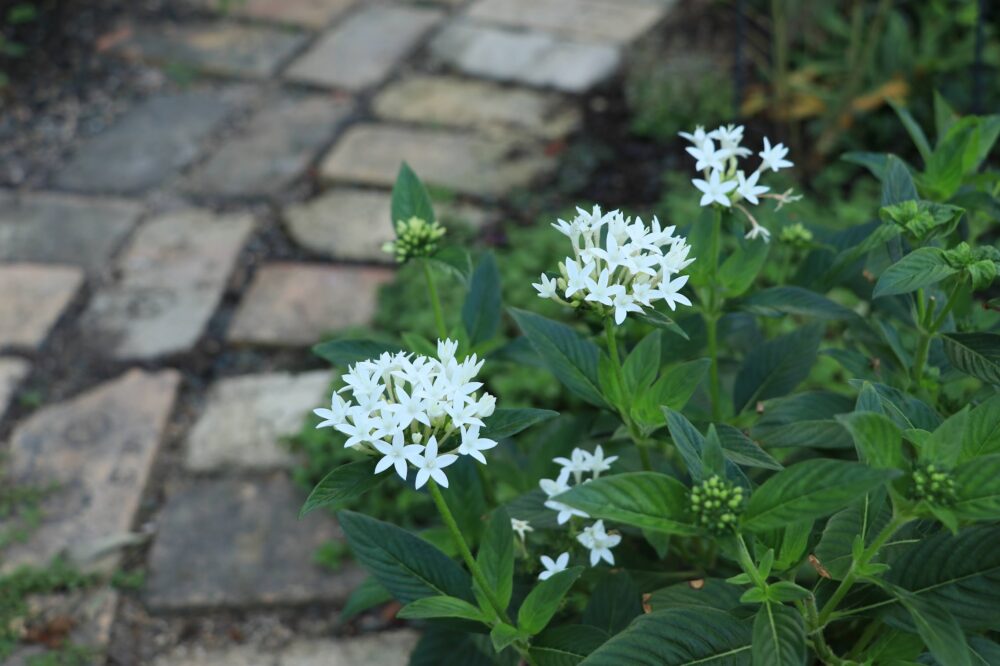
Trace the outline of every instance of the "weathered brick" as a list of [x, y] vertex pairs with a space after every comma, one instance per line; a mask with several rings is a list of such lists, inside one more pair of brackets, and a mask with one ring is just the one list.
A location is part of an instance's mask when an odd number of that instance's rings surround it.
[[480, 21], [556, 33], [569, 37], [594, 42], [607, 41], [625, 43], [637, 38], [647, 31], [664, 15], [668, 8], [667, 4], [658, 0], [477, 0], [468, 7], [467, 16]]

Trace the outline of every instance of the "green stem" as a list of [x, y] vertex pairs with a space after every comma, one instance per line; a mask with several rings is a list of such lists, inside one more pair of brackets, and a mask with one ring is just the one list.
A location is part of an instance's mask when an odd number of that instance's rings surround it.
[[818, 628], [822, 628], [827, 622], [837, 606], [843, 599], [857, 580], [857, 573], [858, 569], [867, 565], [891, 536], [910, 520], [909, 516], [901, 515], [896, 515], [867, 548], [862, 553], [858, 560], [852, 562], [851, 567], [838, 587], [820, 612], [817, 622]]
[[512, 625], [510, 618], [502, 604], [498, 600], [493, 589], [489, 584], [475, 560], [463, 536], [459, 527], [438, 486], [434, 480], [429, 480], [428, 487], [431, 495], [462, 557], [470, 571], [474, 580], [498, 617], [507, 624]]
[[921, 331], [917, 346], [915, 359], [912, 371], [911, 379], [912, 383], [919, 386], [929, 354], [930, 343], [933, 336], [932, 332]]
[[947, 316], [951, 311], [955, 305], [958, 292], [962, 285], [961, 281], [957, 280], [949, 293], [947, 301], [942, 310], [934, 320], [931, 325], [931, 332], [936, 333], [944, 323]]
[[432, 306], [439, 338], [444, 339], [448, 337], [448, 333], [444, 318], [440, 300], [431, 269], [428, 261], [424, 260], [422, 265], [427, 284], [428, 292]]
[[[604, 319], [605, 337], [609, 355], [611, 359], [617, 381], [621, 390], [625, 391], [626, 383], [622, 364], [618, 349], [614, 325], [610, 317]], [[626, 410], [629, 405], [619, 406], [619, 414], [638, 450], [643, 469], [647, 471], [652, 471], [652, 465], [650, 455], [645, 441], [640, 435]]]
[[713, 215], [713, 226], [708, 260], [710, 264], [708, 295], [705, 310], [706, 322], [707, 344], [710, 361], [709, 390], [710, 394], [712, 421], [717, 422], [722, 420], [721, 388], [719, 375], [717, 326], [720, 312], [722, 308], [722, 299], [718, 298], [717, 276], [719, 260], [722, 212], [718, 208]]

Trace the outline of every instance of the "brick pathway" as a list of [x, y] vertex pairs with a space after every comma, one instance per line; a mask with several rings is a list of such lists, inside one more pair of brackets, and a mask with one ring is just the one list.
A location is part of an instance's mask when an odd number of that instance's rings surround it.
[[[364, 324], [374, 311], [377, 288], [392, 276], [380, 246], [389, 236], [389, 190], [401, 160], [408, 160], [427, 181], [459, 194], [447, 211], [477, 227], [493, 221], [488, 212], [495, 200], [550, 173], [556, 163], [543, 147], [579, 128], [584, 95], [619, 69], [623, 49], [663, 19], [671, 0], [246, 0], [221, 13], [222, 0], [193, 0], [203, 11], [195, 22], [130, 25], [104, 54], [202, 73], [187, 86], [155, 92], [127, 108], [113, 123], [86, 139], [47, 180], [46, 191], [0, 192], [0, 414], [8, 472], [16, 481], [57, 487], [44, 501], [45, 518], [29, 540], [3, 553], [4, 568], [65, 553], [106, 573], [121, 566], [121, 547], [152, 536], [140, 568], [147, 573], [137, 609], [149, 624], [233, 609], [248, 613], [317, 604], [334, 611], [362, 576], [353, 565], [334, 574], [314, 564], [315, 547], [341, 536], [334, 521], [322, 515], [295, 521], [302, 494], [287, 477], [294, 460], [279, 441], [297, 430], [308, 409], [322, 401], [331, 375], [307, 351], [318, 338], [337, 329]], [[258, 646], [253, 636], [231, 636], [227, 643], [207, 645], [181, 637], [178, 645], [127, 647], [155, 664], [401, 665], [416, 636], [410, 630], [395, 630], [378, 637], [285, 636], [278, 644]], [[121, 593], [107, 587], [48, 600], [55, 611], [73, 616], [72, 639], [105, 650], [116, 632], [131, 636]], [[15, 663], [41, 648], [22, 650]]]

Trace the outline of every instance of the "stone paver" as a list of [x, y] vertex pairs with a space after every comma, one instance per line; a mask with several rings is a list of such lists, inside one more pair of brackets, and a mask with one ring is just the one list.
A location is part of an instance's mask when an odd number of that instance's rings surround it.
[[494, 83], [443, 76], [415, 76], [390, 85], [375, 97], [372, 106], [378, 116], [390, 120], [467, 128], [500, 133], [513, 129], [546, 138], [554, 138], [564, 136], [579, 126], [582, 115], [577, 107], [560, 95], [506, 87]]
[[205, 163], [194, 170], [188, 179], [187, 189], [198, 192], [248, 196], [273, 195], [287, 188], [291, 181], [302, 174], [309, 164], [329, 141], [339, 126], [353, 109], [351, 103], [328, 96], [315, 95], [306, 97], [286, 96], [257, 114], [239, 136], [225, 145]]
[[[110, 640], [112, 627], [118, 603], [118, 592], [106, 587], [81, 591], [30, 597], [27, 601], [29, 608], [28, 615], [33, 622], [32, 626], [45, 627], [54, 622], [61, 623], [70, 618], [74, 623], [66, 638], [67, 642], [88, 648], [98, 654], [102, 654]], [[43, 645], [32, 645], [19, 648], [4, 662], [4, 666], [34, 666], [46, 655], [53, 660], [40, 663], [64, 663]]]
[[0, 260], [46, 262], [79, 265], [89, 273], [95, 273], [104, 269], [111, 255], [133, 228], [141, 212], [141, 207], [138, 203], [117, 199], [84, 197], [51, 193], [0, 193]]
[[418, 640], [418, 634], [412, 630], [402, 629], [348, 638], [326, 640], [310, 639], [299, 639], [277, 652], [266, 651], [251, 645], [240, 645], [210, 650], [197, 646], [181, 646], [155, 660], [153, 666], [405, 666], [408, 662], [410, 653]]
[[54, 180], [58, 186], [79, 191], [135, 193], [153, 187], [189, 163], [199, 154], [203, 141], [225, 116], [229, 107], [226, 101], [215, 92], [202, 90], [168, 94], [152, 97], [132, 108], [110, 128], [84, 142]]
[[83, 271], [77, 267], [27, 263], [0, 264], [0, 348], [9, 346], [14, 347], [36, 348], [40, 346], [83, 282]]
[[437, 9], [405, 6], [390, 6], [367, 2], [362, 10], [350, 16], [317, 42], [307, 53], [292, 64], [287, 73], [288, 78], [305, 83], [354, 90], [359, 90], [381, 82], [398, 62], [416, 47], [421, 38], [445, 15]]
[[401, 161], [407, 161], [425, 182], [446, 187], [461, 193], [485, 195], [499, 195], [514, 187], [526, 185], [538, 176], [554, 167], [554, 159], [543, 154], [528, 142], [434, 129], [422, 129], [372, 124], [360, 124], [350, 128], [320, 165], [321, 176], [327, 180], [389, 187], [394, 183]]
[[31, 367], [29, 362], [20, 358], [8, 357], [2, 357], [0, 360], [0, 417], [2, 417], [19, 385], [29, 373]]
[[146, 589], [148, 602], [155, 609], [180, 609], [317, 602], [342, 602], [365, 575], [360, 569], [351, 564], [334, 574], [314, 563], [315, 549], [332, 539], [341, 538], [339, 529], [329, 515], [318, 512], [299, 521], [297, 515], [305, 496], [283, 473], [263, 480], [207, 479], [186, 482], [173, 489], [158, 518], [156, 535], [149, 558], [149, 576]]
[[[5, 551], [3, 568], [25, 563], [40, 564], [67, 549], [79, 557], [92, 556], [130, 530], [180, 382], [180, 375], [172, 369], [154, 373], [132, 370], [117, 378], [99, 385], [69, 401], [42, 408], [17, 427], [11, 438], [9, 469], [14, 482], [55, 489], [42, 500], [43, 522], [26, 543], [14, 545]], [[112, 554], [107, 563], [112, 567], [117, 558]]]
[[500, 24], [518, 28], [527, 28], [552, 32], [587, 41], [627, 42], [637, 38], [652, 27], [664, 14], [668, 8], [661, 0], [475, 0], [466, 12], [469, 17], [480, 21]]
[[258, 270], [235, 315], [228, 336], [231, 342], [279, 346], [312, 346], [326, 334], [340, 329], [366, 324], [374, 314], [378, 287], [391, 279], [392, 271], [386, 269], [287, 263], [271, 263]]
[[322, 370], [294, 375], [287, 373], [256, 374], [219, 380], [211, 389], [204, 412], [189, 434], [186, 451], [186, 467], [196, 471], [289, 467], [294, 458], [280, 440], [301, 430], [305, 415], [327, 402], [331, 376], [328, 371]]
[[120, 52], [154, 62], [185, 65], [217, 74], [253, 77], [266, 77], [274, 74], [280, 65], [300, 48], [307, 39], [305, 35], [280, 28], [217, 23], [194, 25], [157, 24], [140, 26], [134, 29], [131, 36], [118, 47]]
[[573, 93], [583, 93], [612, 75], [620, 64], [622, 55], [617, 45], [575, 42], [542, 32], [522, 32], [465, 22], [457, 22], [449, 25], [436, 35], [431, 44], [432, 51], [437, 58], [466, 74], [498, 80], [552, 88]]
[[253, 218], [243, 214], [219, 215], [199, 210], [190, 210], [161, 216], [147, 222], [138, 230], [119, 261], [120, 278], [94, 296], [83, 318], [82, 326], [86, 334], [118, 358], [149, 358], [186, 350], [196, 343], [219, 302], [237, 257], [253, 226]]
[[[391, 194], [385, 191], [351, 188], [334, 188], [315, 199], [286, 208], [283, 218], [290, 235], [299, 245], [319, 254], [342, 260], [394, 264], [393, 256], [383, 251], [383, 244], [395, 238], [391, 223]], [[463, 224], [474, 229], [482, 228], [488, 221], [486, 212], [473, 205], [450, 203], [436, 206], [436, 212], [443, 224]]]
[[358, 0], [241, 0], [235, 3], [230, 0], [202, 0], [202, 5], [215, 9], [224, 9], [228, 13], [276, 23], [281, 23], [310, 28], [322, 28], [355, 5]]

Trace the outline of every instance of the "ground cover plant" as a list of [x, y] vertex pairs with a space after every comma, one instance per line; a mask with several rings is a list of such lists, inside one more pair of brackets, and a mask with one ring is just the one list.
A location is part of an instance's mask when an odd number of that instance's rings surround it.
[[[319, 432], [337, 431], [342, 451], [301, 510], [334, 507], [355, 557], [372, 575], [349, 602], [346, 614], [395, 598], [403, 605], [397, 616], [424, 624], [411, 664], [1000, 664], [1000, 352], [994, 285], [1000, 253], [993, 243], [1000, 179], [984, 165], [1000, 134], [1000, 116], [959, 117], [938, 97], [933, 131], [925, 131], [902, 107], [898, 112], [922, 159], [919, 165], [877, 152], [848, 155], [878, 180], [882, 199], [865, 221], [847, 226], [789, 219], [788, 209], [809, 203], [778, 180], [796, 158], [782, 145], [733, 125], [687, 131], [691, 192], [700, 205], [687, 219], [640, 218], [589, 206], [550, 223], [565, 257], [518, 285], [503, 285], [495, 254], [471, 255], [450, 240], [416, 174], [403, 164], [393, 193], [392, 220], [398, 238], [388, 248], [405, 267], [433, 317], [433, 334], [406, 331], [397, 338], [348, 337], [321, 343], [315, 351], [343, 372], [328, 405], [316, 408]], [[572, 397], [553, 405], [512, 404], [487, 378], [491, 366], [540, 369], [555, 378]], [[362, 496], [397, 497], [403, 487], [420, 494], [400, 526], [342, 507]], [[513, 290], [533, 297], [506, 308], [503, 296]], [[441, 283], [459, 300], [442, 306]]]

